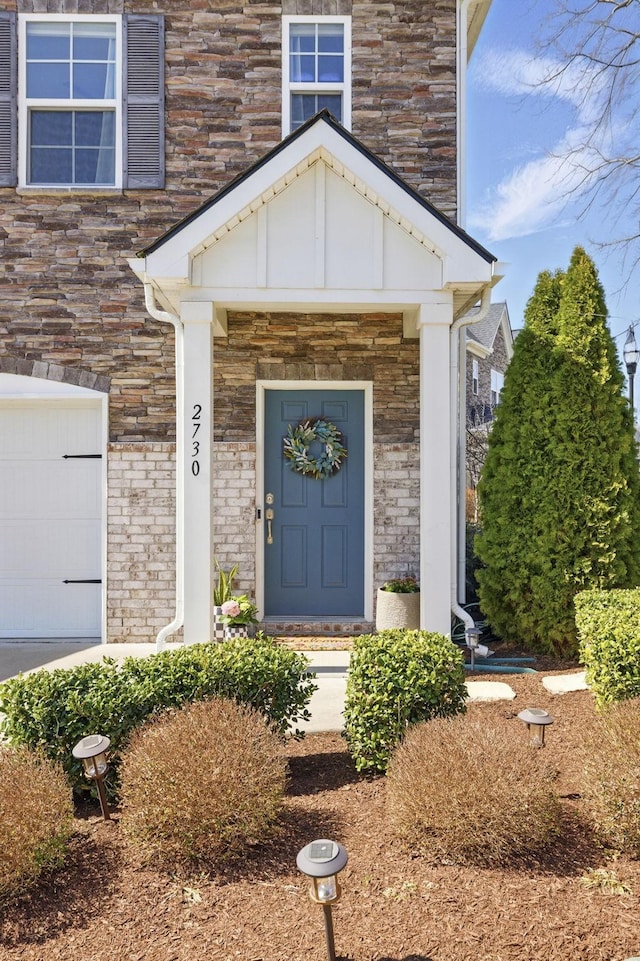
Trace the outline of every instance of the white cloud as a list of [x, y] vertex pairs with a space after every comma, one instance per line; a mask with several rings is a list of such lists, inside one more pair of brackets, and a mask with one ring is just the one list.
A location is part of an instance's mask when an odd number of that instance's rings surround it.
[[[513, 169], [496, 184], [470, 214], [470, 225], [483, 231], [490, 241], [497, 242], [538, 232], [556, 222], [569, 202], [580, 200], [593, 182], [593, 169], [597, 164], [597, 151], [608, 131], [598, 132], [594, 139], [594, 127], [603, 114], [603, 98], [606, 94], [601, 77], [594, 69], [586, 66], [570, 65], [562, 70], [560, 63], [549, 58], [534, 58], [528, 53], [516, 50], [504, 52], [488, 52], [473, 68], [472, 81], [504, 97], [548, 98], [550, 112], [560, 102], [571, 109], [571, 120], [563, 133], [554, 142], [537, 145], [536, 156]], [[527, 141], [527, 153], [531, 155], [531, 142]]]

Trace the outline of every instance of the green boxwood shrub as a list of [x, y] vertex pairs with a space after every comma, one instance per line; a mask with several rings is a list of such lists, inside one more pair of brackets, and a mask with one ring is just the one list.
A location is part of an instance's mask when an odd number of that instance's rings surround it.
[[466, 693], [462, 652], [444, 635], [422, 631], [387, 630], [374, 635], [364, 635], [355, 639], [348, 678], [345, 707], [345, 736], [357, 770], [385, 771], [392, 751], [402, 737], [408, 725], [436, 717], [445, 717], [464, 712]]
[[41, 750], [51, 759], [61, 764], [76, 791], [90, 790], [80, 764], [70, 755], [73, 747], [85, 734], [100, 733], [110, 737], [113, 762], [106, 784], [112, 797], [116, 791], [118, 755], [134, 729], [153, 714], [212, 696], [226, 697], [254, 708], [265, 716], [275, 731], [283, 735], [296, 721], [309, 719], [307, 705], [316, 686], [304, 655], [286, 649], [270, 638], [260, 635], [254, 639], [239, 639], [219, 644], [204, 643], [169, 650], [144, 658], [127, 658], [120, 666], [111, 658], [69, 669], [43, 670], [9, 680], [0, 685], [0, 714], [5, 715], [0, 725], [1, 732], [10, 742]]
[[640, 697], [640, 589], [620, 590], [596, 590], [581, 592], [575, 597], [576, 623], [578, 632], [580, 661], [586, 668], [587, 681], [595, 693], [597, 707], [631, 698]]

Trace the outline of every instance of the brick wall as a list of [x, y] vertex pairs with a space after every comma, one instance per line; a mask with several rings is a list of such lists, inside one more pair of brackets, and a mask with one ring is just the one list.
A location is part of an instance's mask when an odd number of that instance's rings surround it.
[[108, 503], [107, 546], [109, 561], [107, 584], [107, 637], [110, 642], [151, 642], [162, 627], [173, 619], [175, 612], [175, 444], [126, 444], [109, 445], [107, 456]]

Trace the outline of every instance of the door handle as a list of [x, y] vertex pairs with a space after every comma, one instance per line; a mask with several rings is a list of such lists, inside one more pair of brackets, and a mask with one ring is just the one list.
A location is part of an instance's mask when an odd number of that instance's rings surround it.
[[272, 508], [268, 508], [265, 512], [265, 516], [267, 523], [267, 544], [269, 545], [273, 544], [272, 526], [272, 522], [274, 518], [274, 512]]

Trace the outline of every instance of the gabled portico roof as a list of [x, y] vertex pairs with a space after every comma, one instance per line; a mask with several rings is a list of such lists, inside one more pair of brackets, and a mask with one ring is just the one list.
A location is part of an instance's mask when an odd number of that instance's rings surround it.
[[161, 300], [175, 311], [183, 300], [211, 300], [224, 305], [303, 305], [332, 309], [362, 309], [367, 305], [406, 310], [408, 304], [421, 302], [420, 291], [449, 290], [452, 294], [456, 316], [475, 304], [483, 288], [492, 281], [495, 257], [412, 188], [323, 110], [130, 261], [135, 273], [153, 285]]

